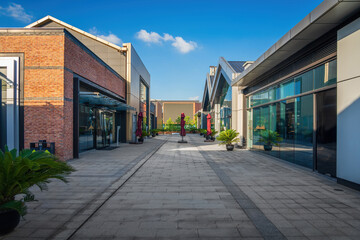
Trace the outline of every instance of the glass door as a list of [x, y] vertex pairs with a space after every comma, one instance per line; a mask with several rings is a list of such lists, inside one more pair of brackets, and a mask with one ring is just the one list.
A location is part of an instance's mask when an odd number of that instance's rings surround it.
[[108, 147], [114, 142], [115, 142], [115, 130], [114, 126], [115, 120], [115, 113], [107, 110], [97, 109], [96, 112], [96, 148], [99, 149], [103, 148]]
[[337, 88], [317, 93], [316, 96], [317, 121], [316, 142], [316, 165], [315, 167], [318, 172], [323, 174], [327, 174], [333, 177], [336, 177], [336, 130], [337, 120], [336, 97], [336, 89]]

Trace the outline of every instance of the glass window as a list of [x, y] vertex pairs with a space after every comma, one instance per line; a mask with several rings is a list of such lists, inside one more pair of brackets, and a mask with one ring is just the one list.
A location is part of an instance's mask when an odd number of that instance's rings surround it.
[[317, 89], [337, 83], [336, 82], [336, 78], [337, 72], [336, 68], [337, 68], [336, 60], [335, 60], [318, 67], [314, 70], [314, 75], [315, 89]]
[[329, 71], [328, 78], [328, 83], [327, 81], [326, 85], [331, 85], [336, 83], [337, 81], [337, 61], [336, 59], [328, 63], [329, 64], [328, 73]]
[[293, 162], [294, 158], [294, 150], [295, 116], [295, 103], [294, 99], [290, 99], [285, 101], [280, 102], [280, 108], [279, 108], [277, 123], [278, 121], [278, 133], [279, 131], [281, 138], [282, 136], [282, 141], [280, 144], [280, 158], [289, 161]]
[[260, 142], [259, 144], [260, 136], [260, 132], [262, 128], [261, 123], [261, 115], [260, 108], [254, 108], [253, 111], [253, 148], [258, 149], [260, 149]]
[[313, 70], [311, 70], [295, 78], [295, 95], [299, 94], [313, 90]]
[[295, 123], [296, 121], [295, 128], [295, 163], [306, 167], [313, 168], [313, 94], [297, 98], [296, 99], [296, 116]]
[[82, 152], [86, 150], [94, 148], [94, 134], [95, 130], [94, 113], [92, 108], [88, 106], [80, 104], [79, 107], [79, 151]]
[[294, 80], [292, 79], [288, 81], [281, 84], [280, 85], [280, 99], [286, 98], [294, 95]]

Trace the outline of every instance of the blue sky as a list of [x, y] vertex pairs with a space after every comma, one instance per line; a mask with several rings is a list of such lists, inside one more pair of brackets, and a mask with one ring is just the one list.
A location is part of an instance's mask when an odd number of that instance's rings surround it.
[[157, 1], [141, 0], [117, 1], [108, 1], [79, 0], [45, 1], [0, 1], [0, 27], [22, 27], [47, 15], [51, 15], [78, 28], [104, 37], [116, 43], [131, 42], [139, 54], [151, 75], [151, 98], [173, 100], [202, 98], [206, 74], [209, 70], [209, 65], [217, 65], [220, 55], [228, 60], [255, 60], [273, 44], [318, 5], [323, 1], [319, 0], [304, 0], [298, 1], [292, 0], [224, 1], [186, 1], [161, 0]]

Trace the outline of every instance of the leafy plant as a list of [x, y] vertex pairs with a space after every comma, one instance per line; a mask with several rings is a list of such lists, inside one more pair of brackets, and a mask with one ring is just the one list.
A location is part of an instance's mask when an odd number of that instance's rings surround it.
[[222, 144], [225, 145], [230, 145], [234, 142], [238, 142], [239, 140], [239, 138], [237, 138], [239, 134], [239, 133], [232, 129], [228, 129], [228, 130], [220, 132], [219, 137], [218, 135], [217, 140], [221, 142], [220, 145]]
[[157, 129], [151, 129], [151, 133], [155, 134], [159, 132], [161, 130]]
[[210, 135], [211, 137], [215, 137], [215, 136], [218, 132], [219, 131], [215, 131], [213, 128]]
[[263, 143], [265, 145], [273, 145], [278, 146], [282, 139], [276, 131], [268, 130], [264, 130], [260, 132], [260, 138], [259, 142]]
[[143, 130], [142, 133], [141, 137], [143, 138], [146, 137], [151, 135], [145, 130]]
[[[26, 213], [26, 202], [35, 201], [35, 196], [30, 192], [29, 188], [35, 185], [39, 187], [42, 190], [47, 190], [47, 184], [50, 183], [50, 179], [58, 179], [66, 183], [68, 180], [64, 177], [75, 170], [65, 162], [58, 161], [56, 157], [47, 151], [33, 151], [28, 149], [20, 151], [18, 157], [16, 149], [9, 151], [6, 145], [5, 148], [5, 152], [0, 151], [0, 211], [12, 209], [17, 211], [23, 217]], [[15, 201], [15, 199], [18, 195], [23, 197]]]

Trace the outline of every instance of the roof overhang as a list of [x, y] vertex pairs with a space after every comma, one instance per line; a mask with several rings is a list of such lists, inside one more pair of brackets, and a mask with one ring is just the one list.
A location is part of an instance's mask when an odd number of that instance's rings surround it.
[[231, 84], [231, 82], [241, 73], [237, 73], [226, 60], [222, 57], [221, 58], [220, 56], [219, 61], [211, 89], [210, 96], [210, 102], [211, 104], [214, 102], [216, 93], [218, 90], [220, 80], [222, 74], [227, 81], [230, 86]]
[[136, 109], [120, 101], [113, 98], [107, 96], [98, 92], [80, 92], [79, 97], [79, 102], [90, 106], [109, 109], [110, 110], [124, 111], [129, 110], [136, 110]]
[[309, 44], [342, 23], [350, 17], [360, 11], [360, 0], [325, 0], [303, 19], [297, 24], [278, 41], [264, 53], [250, 66], [232, 81], [232, 86], [250, 86], [252, 81], [273, 68]]

